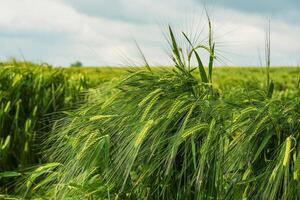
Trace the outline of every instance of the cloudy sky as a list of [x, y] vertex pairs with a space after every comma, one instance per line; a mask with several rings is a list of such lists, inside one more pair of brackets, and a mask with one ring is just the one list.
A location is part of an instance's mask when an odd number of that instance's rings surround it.
[[[67, 66], [72, 62], [79, 60], [85, 65], [95, 66], [137, 64], [141, 63], [141, 57], [136, 49], [135, 40], [137, 42], [152, 65], [166, 65], [170, 64], [168, 56], [168, 45], [166, 41], [167, 25], [170, 24], [179, 33], [184, 30], [195, 42], [206, 42], [207, 25], [203, 11], [204, 4], [208, 10], [214, 25], [214, 32], [219, 61], [218, 65], [259, 65], [264, 57], [264, 41], [266, 27], [269, 17], [271, 21], [271, 61], [273, 65], [296, 65], [300, 63], [300, 0], [254, 0], [250, 1], [232, 0], [127, 0], [0, 0], [0, 59], [4, 60], [13, 57], [38, 62], [46, 62], [59, 66]], [[179, 39], [184, 47], [183, 38], [178, 34]]]

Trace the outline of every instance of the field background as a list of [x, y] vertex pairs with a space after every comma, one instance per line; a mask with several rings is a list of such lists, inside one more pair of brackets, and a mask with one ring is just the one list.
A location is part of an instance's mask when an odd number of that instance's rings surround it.
[[[260, 85], [266, 83], [266, 72], [265, 67], [252, 67], [224, 66], [214, 67], [214, 72], [213, 81], [221, 88], [233, 86], [236, 84]], [[143, 70], [143, 67], [82, 67], [80, 68], [57, 68], [57, 70], [63, 70], [67, 73], [74, 74], [82, 74], [85, 78], [89, 80], [89, 87], [94, 87], [101, 83], [108, 81], [120, 79], [120, 78], [128, 73], [128, 71]], [[271, 77], [275, 84], [275, 88], [280, 91], [288, 89], [288, 87], [296, 85], [299, 79], [300, 73], [300, 68], [296, 67], [272, 67], [270, 70]], [[172, 67], [152, 67], [153, 70], [172, 70]]]

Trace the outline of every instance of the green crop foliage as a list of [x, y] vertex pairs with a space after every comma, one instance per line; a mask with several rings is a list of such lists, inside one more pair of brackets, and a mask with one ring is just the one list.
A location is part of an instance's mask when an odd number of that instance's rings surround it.
[[[30, 70], [18, 67], [3, 66], [0, 83], [8, 82], [7, 86], [1, 90], [3, 104], [1, 108], [2, 118], [10, 121], [0, 123], [5, 127], [1, 133], [1, 148], [6, 155], [16, 151], [23, 155], [21, 167], [10, 165], [13, 155], [7, 156], [3, 170], [0, 174], [0, 180], [17, 180], [10, 185], [15, 189], [9, 195], [9, 190], [3, 192], [2, 198], [37, 199], [280, 199], [300, 199], [300, 103], [299, 68], [272, 68], [268, 65], [266, 72], [259, 68], [215, 68], [214, 64], [217, 58], [215, 52], [216, 46], [213, 39], [212, 23], [208, 17], [209, 34], [205, 43], [193, 44], [186, 33], [182, 32], [182, 37], [189, 46], [186, 56], [177, 42], [178, 38], [172, 28], [168, 28], [170, 45], [174, 67], [159, 68], [151, 67], [138, 46], [145, 64], [145, 68], [126, 68], [122, 69], [96, 68], [58, 69], [33, 66]], [[56, 120], [47, 121], [46, 114], [67, 110]], [[198, 51], [208, 52], [208, 63], [204, 63]], [[71, 109], [65, 109], [81, 99], [80, 105]], [[13, 128], [16, 124], [23, 129], [16, 134]], [[81, 90], [94, 87], [81, 96]], [[35, 150], [42, 151], [43, 157], [38, 157]], [[19, 85], [29, 86], [29, 93]], [[21, 97], [27, 98], [26, 105], [22, 104]], [[196, 62], [196, 66], [190, 65], [193, 58]], [[114, 76], [116, 81], [106, 82]], [[33, 158], [44, 159], [40, 161], [29, 159]], [[30, 153], [25, 153], [26, 147]]]
[[[79, 93], [88, 87], [88, 80], [81, 74], [78, 75], [67, 73], [63, 70], [54, 69], [48, 66], [40, 66], [29, 63], [22, 63], [14, 61], [0, 65], [0, 164], [0, 173], [6, 171], [12, 171], [32, 166], [34, 164], [42, 163], [41, 147], [40, 145], [51, 127], [53, 117], [47, 115], [54, 113], [63, 109], [67, 109], [74, 105], [75, 102], [79, 102], [82, 97]], [[1, 179], [0, 182], [4, 184]]]
[[[25, 172], [19, 183], [19, 194], [21, 198], [78, 199], [298, 199], [300, 195], [300, 182], [299, 178], [300, 162], [300, 105], [299, 70], [293, 68], [289, 69], [289, 83], [284, 83], [284, 88], [278, 85], [283, 80], [277, 77], [285, 75], [280, 68], [275, 69], [267, 68], [268, 80], [257, 81], [251, 77], [253, 72], [261, 69], [229, 69], [225, 74], [225, 69], [214, 70], [215, 54], [215, 46], [212, 35], [212, 23], [208, 20], [209, 34], [207, 44], [193, 44], [184, 32], [182, 36], [190, 46], [190, 51], [184, 56], [177, 42], [174, 31], [169, 27], [170, 44], [175, 68], [151, 69], [146, 61], [145, 69], [133, 70], [123, 79], [107, 84], [102, 85], [86, 94], [86, 102], [76, 109], [67, 113], [65, 117], [55, 122], [49, 136], [44, 144], [46, 157], [48, 162]], [[207, 68], [199, 55], [200, 49], [209, 53]], [[197, 62], [196, 68], [189, 64], [193, 55]], [[270, 79], [274, 80], [274, 88], [270, 91]], [[20, 175], [7, 173], [2, 176]], [[281, 75], [272, 75], [281, 70]], [[233, 73], [241, 73], [240, 77]]]

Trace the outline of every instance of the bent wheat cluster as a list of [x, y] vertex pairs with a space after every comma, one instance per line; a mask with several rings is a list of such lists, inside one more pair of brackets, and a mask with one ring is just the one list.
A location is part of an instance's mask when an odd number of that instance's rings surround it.
[[[144, 70], [134, 71], [124, 79], [108, 87], [98, 89], [88, 94], [88, 101], [78, 109], [56, 123], [48, 141], [47, 157], [51, 163], [35, 170], [25, 182], [33, 183], [21, 187], [21, 191], [25, 191], [25, 197], [38, 197], [37, 194], [57, 199], [230, 199], [300, 199], [300, 103], [299, 88], [287, 96], [272, 96], [273, 89], [257, 88], [250, 91], [239, 86], [224, 93], [213, 86], [213, 65], [216, 58], [210, 19], [209, 28], [208, 44], [193, 45], [185, 33], [183, 35], [190, 47], [186, 62], [171, 28], [169, 28], [170, 40], [175, 68], [171, 71], [163, 69], [159, 71]], [[209, 52], [208, 68], [205, 67], [198, 53], [199, 49]], [[190, 64], [192, 57], [196, 57], [197, 67], [193, 68]]]

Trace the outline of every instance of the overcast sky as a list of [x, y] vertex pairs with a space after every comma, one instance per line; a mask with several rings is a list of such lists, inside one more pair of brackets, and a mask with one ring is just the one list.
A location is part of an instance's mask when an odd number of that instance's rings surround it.
[[[264, 40], [267, 21], [271, 18], [271, 61], [273, 65], [296, 65], [300, 63], [300, 0], [294, 0], [213, 0], [207, 1], [199, 0], [56, 0], [0, 0], [0, 59], [4, 60], [13, 57], [38, 62], [46, 62], [59, 66], [67, 66], [78, 59], [85, 65], [93, 66], [137, 64], [141, 63], [141, 58], [134, 43], [135, 39], [152, 65], [166, 65], [171, 64], [168, 57], [168, 44], [164, 36], [167, 32], [167, 25], [171, 24], [178, 33], [184, 31], [196, 42], [205, 42], [207, 26], [203, 12], [203, 4], [207, 7], [214, 25], [214, 32], [219, 61], [218, 65], [259, 65], [264, 56]], [[184, 46], [182, 37], [180, 40]]]

